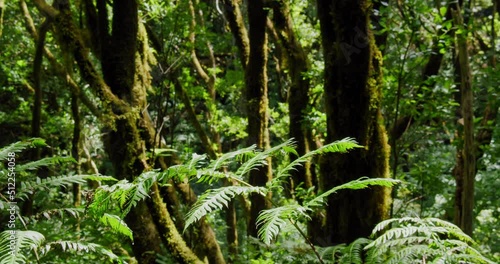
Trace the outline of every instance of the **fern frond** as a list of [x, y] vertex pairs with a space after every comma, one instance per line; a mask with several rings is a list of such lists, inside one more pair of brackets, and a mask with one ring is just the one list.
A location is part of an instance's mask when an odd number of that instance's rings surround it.
[[235, 174], [235, 176], [241, 178], [252, 170], [256, 169], [263, 166], [267, 164], [267, 158], [278, 151], [282, 150], [284, 147], [289, 146], [293, 146], [293, 141], [290, 139], [280, 144], [269, 149], [265, 150], [261, 152], [257, 152], [255, 156], [252, 157], [241, 165], [238, 169]]
[[87, 180], [102, 181], [117, 181], [112, 177], [108, 176], [96, 175], [68, 175], [64, 176], [56, 176], [43, 179], [37, 177], [34, 181], [23, 181], [21, 184], [21, 188], [18, 193], [19, 198], [25, 198], [27, 194], [32, 193], [36, 190], [41, 189], [49, 189], [52, 187], [57, 187], [69, 185], [75, 183], [80, 184], [84, 184]]
[[346, 244], [342, 243], [337, 245], [323, 248], [318, 247], [317, 250], [320, 256], [325, 262], [330, 263], [339, 263], [336, 261], [337, 255], [342, 255], [344, 250], [345, 250]]
[[417, 261], [422, 261], [423, 258], [425, 258], [427, 262], [429, 259], [433, 259], [434, 256], [440, 253], [436, 250], [431, 248], [426, 245], [413, 245], [397, 250], [399, 251], [393, 252], [392, 256], [386, 261], [383, 263], [392, 264], [410, 263], [414, 263]]
[[[38, 248], [45, 239], [45, 237], [40, 233], [35, 231], [7, 230], [0, 233], [0, 264], [4, 264], [27, 263], [27, 255], [25, 255], [26, 250], [23, 251], [24, 248], [30, 250]], [[13, 236], [15, 242], [11, 243]]]
[[162, 184], [166, 184], [169, 180], [175, 179], [179, 181], [184, 181], [184, 179], [197, 175], [197, 170], [194, 168], [190, 168], [185, 165], [181, 164], [179, 165], [175, 165], [168, 168], [162, 172], [159, 173], [158, 178], [158, 182]]
[[121, 205], [123, 209], [122, 217], [126, 215], [131, 209], [133, 207], [140, 201], [145, 199], [149, 197], [149, 193], [152, 186], [157, 180], [158, 173], [155, 171], [149, 171], [143, 173], [138, 177], [134, 180], [134, 184], [132, 184], [132, 188], [129, 189], [126, 195], [126, 200], [123, 200], [124, 196], [121, 197]]
[[396, 226], [386, 231], [363, 249], [368, 250], [368, 256], [370, 260], [376, 259], [387, 261], [383, 263], [409, 263], [422, 262], [424, 258], [426, 263], [459, 263], [464, 260], [471, 261], [467, 263], [493, 263], [481, 255], [481, 253], [471, 246], [475, 244], [470, 237], [465, 234], [455, 225], [440, 219], [432, 218], [405, 217], [400, 219], [392, 219], [381, 222], [373, 231], [372, 236], [383, 231], [392, 224]]
[[240, 160], [241, 160], [241, 157], [247, 156], [248, 153], [252, 153], [256, 150], [256, 145], [252, 145], [252, 146], [234, 151], [223, 154], [222, 156], [215, 160], [211, 162], [208, 168], [212, 170], [213, 171], [219, 170], [219, 169], [235, 159]]
[[[273, 181], [278, 181], [285, 177], [289, 177], [291, 171], [296, 170], [296, 167], [301, 165], [306, 162], [312, 157], [316, 155], [333, 152], [337, 152], [344, 153], [351, 149], [358, 148], [362, 148], [362, 146], [358, 145], [354, 139], [350, 138], [346, 138], [341, 140], [325, 145], [315, 150], [311, 151], [300, 157], [294, 160], [287, 165], [276, 173], [276, 177], [273, 178]], [[289, 152], [295, 153], [298, 157], [298, 154], [289, 150]], [[284, 149], [287, 147], [285, 145]]]
[[64, 252], [81, 253], [81, 252], [88, 253], [92, 252], [100, 254], [104, 256], [113, 261], [117, 261], [119, 263], [123, 263], [120, 258], [111, 251], [105, 248], [101, 245], [93, 243], [86, 243], [71, 241], [55, 241], [46, 244], [41, 250], [42, 255], [45, 255], [52, 250], [59, 248]]
[[469, 243], [467, 244], [475, 245], [476, 243], [473, 239], [462, 231], [459, 227], [452, 223], [436, 218], [425, 218], [424, 220], [423, 218], [424, 224], [431, 226], [438, 226], [446, 228], [448, 236], [452, 237], [457, 238], [462, 241]]
[[364, 263], [363, 260], [363, 250], [364, 246], [370, 243], [372, 241], [370, 239], [362, 238], [358, 238], [350, 244], [345, 248], [344, 252], [345, 260], [343, 257], [343, 263], [360, 264]]
[[[249, 155], [255, 152], [256, 146], [254, 145], [252, 146], [235, 151], [224, 154], [219, 158], [211, 162], [208, 167], [197, 171], [196, 176], [198, 180], [197, 183], [206, 183], [211, 184], [216, 181], [222, 179], [226, 178], [230, 175], [220, 171], [221, 168], [228, 165], [235, 160], [241, 160], [245, 157], [255, 157], [255, 155]], [[230, 174], [234, 177], [236, 175]]]
[[44, 217], [47, 219], [51, 219], [52, 216], [56, 215], [62, 218], [65, 214], [71, 215], [71, 216], [75, 218], [79, 218], [80, 214], [84, 212], [84, 208], [55, 208], [57, 209], [52, 209], [43, 211], [35, 215], [35, 218], [39, 218]]
[[309, 201], [305, 203], [305, 206], [311, 208], [316, 207], [320, 207], [324, 205], [327, 197], [332, 194], [340, 190], [347, 189], [355, 190], [362, 189], [366, 188], [370, 186], [380, 186], [391, 187], [400, 182], [401, 181], [393, 179], [387, 178], [368, 178], [364, 177], [357, 180], [352, 181], [335, 187], [329, 190]]
[[47, 145], [43, 139], [39, 138], [32, 138], [27, 140], [23, 141], [16, 142], [8, 146], [4, 147], [0, 149], [0, 161], [6, 160], [8, 157], [8, 153], [12, 152], [16, 152], [17, 153], [22, 151], [28, 148], [38, 147], [42, 147], [47, 146]]
[[385, 220], [376, 225], [376, 226], [373, 230], [371, 235], [372, 237], [376, 236], [377, 233], [382, 231], [391, 226], [392, 224], [397, 223], [399, 224], [404, 223], [408, 223], [423, 224], [423, 220], [417, 217], [404, 217], [400, 218], [393, 218]]
[[117, 204], [121, 210], [127, 201], [129, 192], [135, 185], [126, 180], [122, 180], [110, 186], [106, 185], [100, 186], [95, 190], [93, 200], [91, 204], [87, 208], [89, 214], [95, 217], [100, 217], [110, 210]]
[[267, 192], [267, 189], [263, 187], [239, 186], [228, 186], [220, 188], [208, 190], [200, 196], [186, 216], [186, 221], [184, 231], [193, 223], [201, 219], [201, 218], [214, 211], [222, 209], [225, 205], [227, 207], [228, 202], [237, 195], [256, 193], [263, 195]]
[[269, 245], [272, 240], [276, 237], [282, 227], [286, 224], [286, 220], [296, 216], [292, 218], [296, 218], [298, 214], [310, 218], [307, 214], [308, 209], [304, 207], [297, 204], [291, 204], [275, 208], [264, 210], [260, 212], [257, 218], [256, 223], [259, 228], [258, 235], [265, 244]]
[[131, 183], [126, 180], [122, 180], [111, 186], [104, 185], [99, 187], [95, 192], [93, 202], [87, 207], [90, 214], [96, 217], [102, 217], [106, 211], [110, 211], [117, 203], [121, 211], [121, 217], [123, 217], [140, 201], [148, 198], [151, 186], [157, 181], [160, 174], [157, 170], [144, 172]]
[[215, 171], [211, 169], [201, 169], [203, 170], [198, 170], [196, 176], [198, 178], [197, 182], [200, 183], [206, 183], [211, 184], [216, 181], [222, 179], [224, 179], [228, 177], [229, 173], [219, 172], [221, 171]]
[[109, 227], [114, 231], [120, 234], [124, 235], [128, 237], [133, 241], [133, 236], [132, 231], [122, 219], [118, 216], [106, 213], [100, 217], [99, 220], [102, 224]]
[[18, 171], [22, 171], [35, 170], [40, 168], [41, 167], [45, 167], [55, 165], [59, 165], [64, 163], [69, 162], [75, 163], [76, 162], [74, 158], [70, 157], [59, 157], [55, 156], [57, 157], [50, 157], [44, 158], [34, 161], [23, 164], [16, 167], [17, 172]]
[[187, 167], [190, 169], [196, 169], [196, 168], [200, 162], [206, 159], [208, 157], [205, 154], [201, 155], [195, 153], [192, 155], [192, 159], [189, 162]]

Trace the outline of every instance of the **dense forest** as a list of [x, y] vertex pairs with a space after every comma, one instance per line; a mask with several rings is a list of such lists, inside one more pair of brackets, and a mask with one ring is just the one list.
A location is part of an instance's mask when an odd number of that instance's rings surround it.
[[500, 263], [500, 116], [500, 72], [496, 63], [500, 56], [500, 0], [314, 0], [29, 0], [0, 0], [0, 245], [0, 264], [9, 263], [436, 263]]

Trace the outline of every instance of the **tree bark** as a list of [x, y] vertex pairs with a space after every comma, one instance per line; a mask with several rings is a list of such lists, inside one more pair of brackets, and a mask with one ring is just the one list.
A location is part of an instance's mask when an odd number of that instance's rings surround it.
[[[46, 33], [49, 29], [52, 22], [49, 19], [43, 22], [38, 31], [38, 38], [35, 43], [35, 56], [33, 64], [33, 85], [34, 91], [31, 126], [31, 137], [36, 138], [40, 137], [43, 93], [41, 83], [41, 73], [43, 58], [43, 53], [45, 46]], [[24, 202], [21, 210], [23, 215], [30, 216], [33, 214], [33, 194], [30, 194], [28, 198]], [[41, 157], [41, 150], [39, 148], [31, 150], [31, 160], [39, 160]], [[43, 168], [37, 170], [40, 172]], [[43, 173], [39, 175], [43, 177]]]
[[[347, 137], [354, 137], [364, 148], [345, 154], [324, 155], [320, 162], [321, 180], [323, 191], [333, 187], [364, 176], [373, 177], [389, 177], [389, 149], [386, 132], [383, 126], [380, 110], [381, 96], [381, 69], [382, 57], [375, 44], [373, 34], [369, 31], [370, 1], [338, 1], [318, 0], [318, 7], [325, 63], [325, 97], [327, 120], [327, 141], [330, 142]], [[334, 195], [329, 199], [324, 237], [313, 242], [321, 244], [348, 243], [359, 237], [365, 237], [369, 235], [376, 224], [388, 216], [390, 200], [390, 192], [388, 188], [377, 187], [366, 190], [347, 191]]]
[[2, 37], [3, 27], [3, 20], [5, 8], [5, 2], [4, 0], [0, 0], [0, 38]]
[[[286, 61], [285, 65], [289, 70], [289, 75], [291, 80], [291, 84], [288, 99], [289, 114], [290, 118], [289, 133], [289, 137], [295, 139], [297, 145], [296, 150], [300, 157], [310, 151], [309, 141], [307, 137], [312, 134], [311, 130], [311, 126], [307, 124], [306, 117], [306, 113], [309, 100], [310, 79], [307, 75], [310, 66], [306, 53], [298, 40], [294, 31], [288, 3], [285, 1], [272, 1], [273, 17], [273, 21]], [[290, 192], [293, 193], [295, 187], [302, 183], [302, 187], [306, 189], [313, 187], [313, 171], [311, 162], [307, 162], [295, 170], [291, 174], [292, 183], [290, 186]], [[291, 159], [299, 158], [292, 154]]]
[[241, 12], [238, 0], [223, 0], [225, 15], [228, 21], [230, 29], [233, 34], [240, 56], [240, 61], [242, 66], [246, 67], [249, 59], [250, 45], [247, 32]]
[[[463, 29], [461, 34], [456, 34], [456, 43], [457, 47], [461, 81], [460, 85], [461, 101], [460, 105], [463, 123], [463, 148], [458, 148], [460, 160], [457, 165], [457, 172], [461, 172], [456, 176], [457, 186], [457, 192], [455, 204], [455, 222], [467, 235], [472, 236], [474, 215], [473, 216], [474, 196], [474, 186], [476, 170], [476, 166], [474, 132], [473, 119], [474, 119], [473, 104], [472, 79], [471, 71], [469, 61], [467, 38], [465, 31]], [[463, 20], [459, 6], [457, 4], [456, 9], [452, 10], [454, 23], [459, 28], [463, 28]]]
[[[68, 46], [76, 61], [83, 79], [88, 82], [95, 93], [102, 101], [106, 119], [102, 119], [106, 129], [105, 145], [114, 169], [115, 178], [132, 180], [149, 168], [145, 152], [145, 143], [144, 137], [148, 129], [143, 126], [141, 118], [144, 109], [139, 106], [146, 106], [145, 95], [140, 93], [141, 89], [134, 87], [136, 75], [135, 71], [138, 25], [137, 1], [133, 0], [114, 2], [113, 11], [112, 34], [107, 42], [101, 42], [104, 53], [102, 66], [104, 77], [109, 83], [102, 79], [89, 59], [87, 50], [78, 31], [75, 27], [68, 4], [67, 9], [57, 10], [51, 7], [44, 0], [34, 0], [35, 5], [42, 13], [55, 21], [59, 34], [58, 40]], [[171, 216], [144, 201], [138, 203], [124, 219], [134, 234], [134, 243], [132, 248], [137, 259], [140, 263], [155, 263], [156, 253], [160, 253], [162, 240], [168, 236], [178, 236], [178, 231], [165, 221], [159, 221], [155, 223], [151, 211], [156, 216], [160, 215], [164, 219]], [[176, 239], [164, 244], [172, 252], [181, 251], [185, 254], [176, 254], [177, 261], [183, 263], [190, 263], [197, 259], [196, 255], [183, 243]], [[160, 235], [159, 230], [167, 232]]]
[[[259, 149], [265, 149], [269, 147], [268, 116], [267, 77], [267, 38], [266, 29], [267, 11], [264, 5], [264, 0], [248, 1], [249, 34], [250, 48], [248, 63], [245, 71], [246, 91], [247, 107], [248, 125], [247, 129], [248, 133], [248, 145], [256, 144]], [[249, 235], [257, 238], [257, 231], [256, 220], [260, 211], [270, 208], [270, 201], [263, 196], [258, 194], [253, 194], [250, 196], [251, 202], [251, 207], [249, 220], [247, 230]], [[272, 177], [270, 158], [267, 165], [250, 172], [249, 183], [254, 186], [264, 186]]]

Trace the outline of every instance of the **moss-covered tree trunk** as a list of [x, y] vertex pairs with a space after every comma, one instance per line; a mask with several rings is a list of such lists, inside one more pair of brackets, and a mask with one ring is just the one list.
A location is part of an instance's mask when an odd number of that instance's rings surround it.
[[[278, 35], [279, 41], [284, 53], [285, 65], [287, 69], [291, 80], [291, 84], [288, 97], [288, 105], [290, 121], [289, 130], [289, 137], [295, 139], [297, 146], [297, 153], [301, 156], [310, 151], [309, 141], [308, 137], [312, 135], [311, 127], [307, 125], [305, 117], [309, 100], [310, 79], [307, 75], [310, 66], [306, 53], [298, 40], [294, 31], [289, 5], [286, 1], [271, 1], [273, 12], [273, 22]], [[292, 192], [295, 187], [302, 183], [304, 188], [308, 189], [313, 186], [313, 174], [310, 161], [306, 163], [292, 172], [292, 183], [290, 186]], [[299, 158], [292, 154], [292, 159]]]
[[3, 21], [5, 6], [5, 2], [4, 0], [0, 0], [0, 38], [2, 37], [3, 25]]
[[[148, 69], [145, 64], [141, 62], [142, 56], [138, 50], [138, 15], [137, 2], [133, 0], [115, 1], [112, 6], [113, 18], [112, 23], [112, 30], [108, 30], [108, 15], [105, 1], [97, 1], [99, 29], [96, 36], [102, 53], [101, 57], [104, 79], [99, 74], [88, 56], [88, 50], [83, 43], [80, 31], [75, 28], [68, 0], [60, 1], [56, 3], [59, 10], [53, 8], [42, 0], [34, 0], [35, 5], [44, 15], [53, 20], [56, 25], [56, 35], [60, 45], [66, 48], [73, 56], [79, 68], [81, 77], [88, 83], [92, 90], [101, 100], [104, 114], [99, 117], [105, 129], [105, 143], [107, 151], [114, 168], [115, 178], [132, 180], [149, 168], [146, 156], [146, 144], [149, 137], [148, 132], [150, 128], [144, 121], [144, 109], [146, 105], [146, 85], [149, 81], [144, 78]], [[139, 202], [125, 218], [127, 224], [132, 230], [134, 235], [133, 252], [139, 263], [155, 263], [156, 256], [161, 250], [160, 244], [164, 244], [178, 263], [201, 263], [194, 253], [188, 248], [175, 227], [169, 214], [161, 200], [153, 199], [149, 201]]]
[[[318, 13], [321, 25], [322, 40], [325, 62], [325, 81], [324, 85], [327, 120], [327, 141], [330, 142], [347, 137], [354, 137], [364, 148], [345, 154], [324, 155], [320, 161], [322, 189], [326, 190], [338, 185], [364, 176], [373, 177], [389, 177], [389, 149], [386, 132], [383, 126], [380, 109], [381, 91], [381, 69], [382, 57], [375, 44], [373, 34], [369, 31], [370, 1], [364, 0], [357, 1], [345, 0], [340, 1], [318, 0]], [[359, 237], [365, 237], [369, 235], [376, 224], [388, 216], [390, 200], [390, 190], [383, 188], [372, 188], [367, 190], [347, 191], [336, 194], [329, 199], [324, 230], [325, 237], [316, 239], [315, 243], [324, 244], [350, 242]]]
[[[135, 59], [137, 47], [138, 19], [137, 11], [137, 4], [135, 0], [114, 2], [112, 9], [113, 15], [111, 35], [107, 29], [107, 19], [103, 17], [103, 10], [99, 10], [101, 15], [100, 47], [102, 51], [101, 62], [104, 79], [106, 83], [117, 97], [128, 104], [138, 100], [132, 92], [134, 88], [134, 80], [136, 72], [136, 63]], [[138, 111], [123, 112], [116, 108], [112, 110], [119, 118], [110, 126], [106, 127], [105, 142], [106, 149], [114, 168], [115, 177], [119, 179], [127, 179], [131, 181], [148, 167], [145, 154], [145, 143], [141, 136], [138, 124], [140, 115]], [[160, 252], [161, 238], [146, 202], [140, 202], [125, 218], [127, 225], [134, 231], [134, 241], [133, 248], [134, 254], [140, 263], [155, 263], [155, 253]], [[145, 93], [138, 96], [145, 98]]]
[[[248, 145], [256, 144], [259, 149], [269, 148], [268, 117], [267, 76], [267, 40], [266, 27], [267, 11], [264, 5], [265, 0], [254, 0], [248, 2], [249, 33], [250, 49], [249, 57], [245, 72], [248, 125], [247, 129], [248, 133]], [[251, 208], [248, 229], [249, 236], [257, 237], [256, 219], [260, 211], [270, 207], [270, 201], [257, 193], [251, 196]], [[254, 186], [265, 186], [266, 182], [271, 179], [271, 167], [269, 161], [268, 165], [256, 170], [252, 170], [250, 173], [249, 183]]]

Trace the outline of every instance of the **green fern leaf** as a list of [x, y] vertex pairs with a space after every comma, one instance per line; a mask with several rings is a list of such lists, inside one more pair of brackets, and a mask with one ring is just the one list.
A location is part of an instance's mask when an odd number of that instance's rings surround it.
[[354, 241], [346, 247], [344, 251], [347, 258], [343, 263], [360, 264], [364, 263], [363, 260], [363, 250], [364, 246], [370, 243], [372, 241], [369, 239], [363, 238], [359, 238]]
[[55, 156], [57, 157], [49, 157], [34, 161], [21, 165], [17, 166], [16, 170], [18, 171], [22, 171], [35, 170], [41, 167], [45, 167], [55, 165], [59, 165], [67, 162], [71, 162], [75, 163], [76, 162], [74, 158], [70, 157], [59, 157]]
[[79, 218], [80, 214], [84, 212], [84, 208], [55, 208], [57, 209], [52, 209], [43, 211], [34, 216], [36, 217], [34, 218], [41, 218], [42, 216], [46, 218], [47, 219], [51, 219], [51, 217], [55, 215], [60, 217], [64, 217], [65, 214], [70, 215], [75, 218]]
[[252, 145], [252, 146], [234, 151], [223, 154], [221, 157], [211, 162], [209, 166], [208, 166], [212, 171], [216, 171], [227, 164], [235, 159], [237, 160], [241, 160], [241, 156], [242, 157], [246, 156], [248, 153], [252, 153], [256, 150], [256, 145]]
[[309, 218], [306, 212], [308, 209], [304, 207], [297, 204], [293, 204], [265, 210], [260, 212], [258, 217], [256, 223], [259, 229], [258, 234], [259, 237], [264, 243], [269, 245], [273, 239], [277, 236], [281, 228], [286, 224], [286, 220], [292, 218], [292, 216], [296, 219], [298, 214]]
[[284, 146], [293, 146], [293, 142], [292, 140], [288, 140], [280, 144], [269, 149], [265, 150], [261, 152], [257, 152], [257, 154], [241, 165], [238, 169], [235, 174], [237, 178], [238, 177], [241, 178], [252, 170], [256, 169], [263, 166], [267, 164], [267, 158], [278, 151], [282, 150]]
[[117, 181], [112, 177], [108, 176], [94, 175], [69, 175], [67, 176], [56, 176], [43, 179], [37, 177], [34, 181], [27, 181], [21, 183], [21, 188], [18, 193], [18, 197], [22, 199], [26, 197], [28, 194], [32, 193], [36, 190], [43, 189], [47, 190], [53, 187], [57, 187], [64, 186], [76, 183], [79, 184], [85, 184], [87, 180], [102, 181]]
[[106, 226], [110, 227], [112, 230], [128, 237], [133, 241], [133, 236], [132, 231], [122, 219], [118, 216], [105, 213], [102, 217], [99, 218], [99, 221]]
[[101, 245], [93, 243], [86, 243], [71, 241], [55, 241], [46, 244], [41, 250], [42, 255], [45, 255], [52, 250], [59, 248], [64, 252], [81, 253], [81, 252], [86, 253], [94, 252], [102, 255], [113, 261], [115, 261], [119, 263], [123, 263], [121, 259], [111, 251], [105, 248]]
[[[291, 171], [296, 170], [296, 167], [301, 165], [306, 162], [312, 157], [316, 155], [332, 152], [337, 152], [344, 153], [352, 149], [357, 148], [362, 148], [362, 146], [358, 145], [354, 139], [350, 138], [346, 138], [341, 140], [325, 145], [317, 149], [307, 153], [291, 162], [282, 169], [278, 171], [273, 179], [273, 185], [275, 185], [274, 182], [282, 180], [282, 178], [289, 177]], [[287, 145], [282, 148], [284, 149], [291, 148]], [[298, 156], [298, 154], [290, 150], [287, 152], [291, 152]]]
[[[27, 250], [31, 250], [39, 247], [46, 238], [40, 233], [35, 231], [7, 230], [0, 233], [0, 264], [6, 264], [27, 263], [27, 259], [28, 259], [26, 254]], [[11, 243], [13, 235], [15, 238], [15, 243]]]
[[178, 181], [183, 181], [187, 178], [197, 175], [197, 170], [194, 168], [189, 168], [188, 166], [184, 165], [180, 164], [182, 165], [175, 165], [170, 167], [162, 172], [159, 173], [158, 178], [158, 182], [165, 184], [169, 181], [173, 179], [177, 180]]
[[327, 191], [311, 200], [305, 203], [305, 206], [310, 208], [323, 206], [327, 197], [332, 194], [340, 190], [347, 189], [355, 190], [362, 189], [366, 188], [370, 186], [380, 186], [391, 187], [400, 182], [401, 181], [393, 179], [387, 178], [368, 178], [364, 177], [357, 180], [352, 181], [335, 187]]
[[267, 192], [267, 189], [263, 187], [237, 186], [230, 186], [217, 189], [212, 189], [207, 191], [200, 196], [186, 216], [186, 221], [184, 231], [193, 223], [201, 219], [201, 218], [214, 211], [219, 210], [226, 206], [231, 199], [237, 195], [256, 193], [263, 195]]
[[9, 153], [14, 152], [18, 153], [28, 148], [38, 147], [42, 147], [47, 146], [47, 145], [43, 139], [39, 138], [31, 138], [31, 139], [14, 143], [6, 147], [0, 149], [0, 160], [2, 161], [7, 159]]

